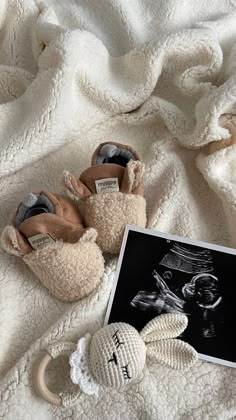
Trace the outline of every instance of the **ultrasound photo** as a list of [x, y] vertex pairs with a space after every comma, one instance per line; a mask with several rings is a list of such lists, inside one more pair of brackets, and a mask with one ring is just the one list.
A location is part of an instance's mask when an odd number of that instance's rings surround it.
[[126, 322], [141, 330], [147, 322], [156, 316], [165, 313], [182, 313], [188, 316], [188, 327], [180, 338], [189, 343], [197, 350], [201, 358], [213, 362], [236, 367], [236, 347], [234, 337], [236, 314], [236, 250], [178, 237], [148, 229], [142, 229], [127, 225], [123, 241], [113, 288], [107, 311], [105, 323], [121, 321]]

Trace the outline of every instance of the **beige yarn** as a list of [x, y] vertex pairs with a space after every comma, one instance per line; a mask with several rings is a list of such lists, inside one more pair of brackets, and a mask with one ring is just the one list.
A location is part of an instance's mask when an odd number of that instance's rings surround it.
[[122, 322], [112, 323], [98, 330], [92, 337], [89, 333], [79, 339], [77, 345], [69, 342], [63, 343], [59, 343], [49, 346], [46, 352], [54, 358], [71, 352], [69, 361], [71, 368], [70, 374], [72, 383], [80, 386], [71, 391], [67, 389], [58, 396], [49, 392], [40, 373], [40, 368], [35, 373], [35, 379], [40, 378], [38, 383], [36, 382], [36, 388], [42, 391], [41, 394], [46, 400], [54, 404], [60, 403], [65, 406], [72, 405], [80, 395], [80, 391], [97, 397], [99, 396], [99, 384], [107, 387], [118, 388], [128, 384], [141, 377], [146, 361], [146, 355], [153, 359], [157, 362], [179, 370], [187, 370], [195, 363], [198, 358], [197, 352], [188, 344], [177, 339], [166, 337], [174, 337], [183, 332], [187, 325], [188, 321], [186, 316], [182, 314], [164, 314], [155, 318], [146, 325], [140, 334], [135, 328], [128, 324]]
[[102, 277], [104, 270], [104, 260], [101, 251], [95, 242], [97, 234], [94, 229], [88, 229], [78, 241], [77, 243], [72, 244], [61, 241], [57, 241], [42, 248], [38, 248], [23, 256], [17, 240], [17, 230], [11, 226], [7, 226], [4, 230], [1, 239], [1, 246], [8, 252], [23, 258], [24, 261], [54, 296], [63, 301], [72, 302], [87, 296], [97, 287]]
[[190, 345], [183, 341], [176, 339], [164, 339], [166, 340], [161, 340], [157, 342], [149, 343], [148, 346], [148, 357], [156, 359], [158, 356], [158, 361], [162, 364], [168, 366], [177, 370], [183, 370], [181, 371], [188, 370], [192, 365], [194, 360], [197, 361], [197, 354], [189, 351]]
[[[198, 358], [197, 353], [189, 344], [174, 338], [181, 334], [186, 328], [188, 324], [188, 318], [182, 314], [163, 314], [153, 319], [144, 327], [140, 333], [133, 327], [125, 323], [115, 323], [107, 325], [95, 333], [91, 341], [89, 358], [91, 366], [91, 371], [99, 383], [103, 384], [110, 387], [120, 387], [130, 382], [139, 376], [145, 366], [146, 355], [161, 363], [173, 368], [181, 370], [188, 370]], [[127, 368], [126, 375], [124, 375], [125, 367]]]
[[122, 323], [113, 323], [96, 332], [92, 339], [90, 347], [90, 356], [91, 370], [98, 383], [111, 387], [120, 387], [134, 380], [142, 371], [144, 367], [146, 358], [146, 347], [137, 330], [128, 324]]
[[145, 327], [141, 330], [140, 334], [143, 339], [147, 343], [162, 339], [162, 340], [167, 339], [178, 337], [187, 327], [188, 323], [188, 318], [182, 314], [172, 313], [168, 313], [170, 314], [165, 314], [161, 316], [157, 316], [147, 323]]

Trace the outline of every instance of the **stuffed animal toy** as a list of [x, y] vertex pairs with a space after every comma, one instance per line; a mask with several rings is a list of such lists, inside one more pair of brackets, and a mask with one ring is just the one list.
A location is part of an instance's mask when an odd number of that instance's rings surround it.
[[[126, 386], [140, 378], [146, 364], [146, 356], [150, 357], [157, 362], [178, 370], [188, 370], [198, 358], [197, 352], [186, 342], [176, 339], [187, 327], [188, 320], [186, 316], [181, 314], [163, 314], [153, 319], [139, 332], [131, 325], [120, 322], [109, 324], [99, 330], [92, 336], [88, 334], [78, 340], [77, 346], [73, 343], [59, 343], [48, 348], [36, 369], [35, 382], [38, 392], [44, 399], [53, 404], [60, 405], [69, 405], [75, 403], [81, 392], [93, 396], [98, 396], [101, 387], [118, 388]], [[69, 355], [71, 381], [78, 385], [78, 389], [71, 393], [56, 395], [47, 388], [44, 378], [45, 370], [49, 362], [65, 353]]]
[[100, 144], [93, 154], [91, 167], [85, 170], [78, 179], [67, 171], [64, 172], [64, 180], [68, 195], [75, 200], [81, 200], [83, 206], [85, 226], [96, 228], [98, 235], [97, 242], [103, 252], [114, 254], [118, 254], [120, 249], [126, 223], [146, 227], [146, 202], [143, 196], [143, 185], [144, 165], [140, 160], [138, 153], [132, 148], [128, 146], [113, 142]]

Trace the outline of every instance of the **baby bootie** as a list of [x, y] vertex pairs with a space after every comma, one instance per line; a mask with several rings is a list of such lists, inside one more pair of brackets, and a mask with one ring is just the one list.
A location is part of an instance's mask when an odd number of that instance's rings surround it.
[[101, 251], [95, 242], [97, 235], [96, 229], [85, 229], [82, 224], [81, 217], [77, 208], [71, 199], [47, 192], [41, 192], [37, 194], [29, 193], [19, 206], [14, 216], [12, 225], [5, 227], [1, 237], [1, 245], [6, 252], [21, 257], [53, 295], [61, 300], [71, 302], [83, 298], [92, 292], [98, 286], [104, 271], [104, 260]]
[[74, 199], [81, 199], [83, 203], [84, 217], [85, 225], [89, 227], [94, 227], [98, 233], [97, 243], [101, 247], [102, 251], [114, 254], [119, 253], [125, 226], [127, 224], [137, 225], [142, 227], [146, 227], [146, 202], [143, 196], [143, 185], [144, 165], [140, 160], [138, 153], [129, 146], [112, 142], [108, 142], [99, 145], [92, 157], [92, 166], [85, 170], [78, 179], [65, 170], [64, 175], [64, 179], [69, 196]]

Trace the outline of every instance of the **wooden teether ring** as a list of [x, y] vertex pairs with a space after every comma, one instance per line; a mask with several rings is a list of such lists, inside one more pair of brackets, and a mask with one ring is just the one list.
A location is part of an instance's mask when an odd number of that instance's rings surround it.
[[48, 402], [54, 405], [60, 406], [62, 403], [61, 397], [54, 393], [49, 390], [45, 382], [45, 372], [48, 365], [53, 359], [51, 355], [47, 353], [45, 353], [38, 366], [36, 371], [35, 378], [35, 383], [38, 393]]
[[[76, 349], [76, 345], [73, 343], [62, 343], [49, 347], [44, 353], [36, 368], [34, 378], [35, 387], [39, 395], [45, 400], [51, 404], [59, 406], [63, 404], [63, 400], [68, 397], [71, 399], [70, 395], [61, 393], [61, 396], [54, 393], [47, 387], [45, 380], [45, 372], [50, 362], [60, 356], [65, 355], [70, 356], [71, 353]], [[80, 392], [75, 394], [73, 400], [75, 400]]]

